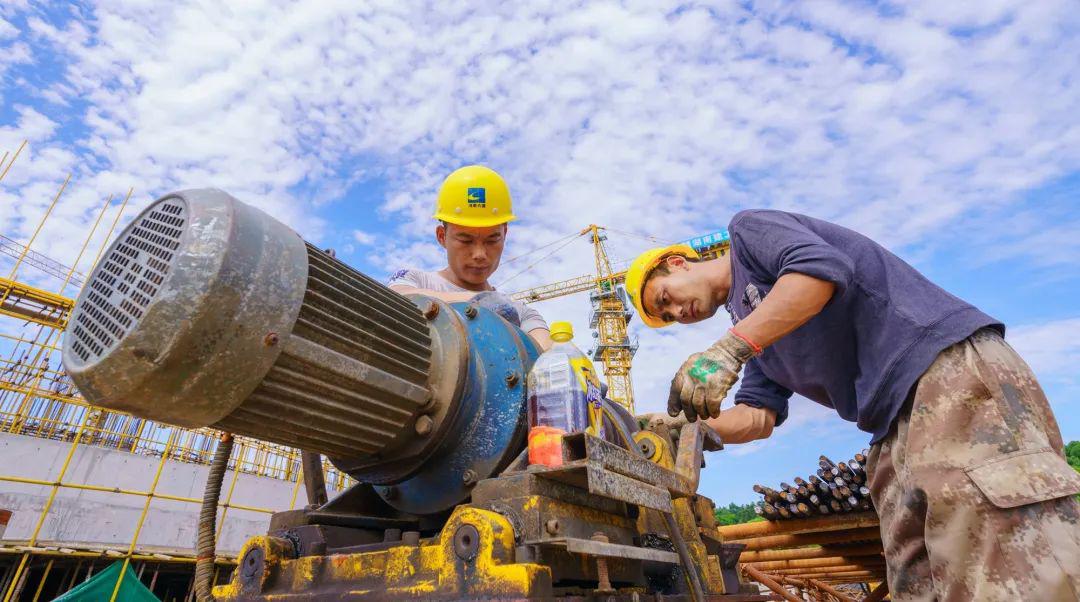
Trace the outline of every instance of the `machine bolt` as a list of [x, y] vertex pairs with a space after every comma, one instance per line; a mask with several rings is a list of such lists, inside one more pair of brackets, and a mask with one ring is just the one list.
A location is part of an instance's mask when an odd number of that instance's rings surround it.
[[472, 305], [468, 305], [464, 311], [466, 317], [470, 319], [474, 319], [478, 313], [476, 306]]
[[265, 552], [260, 548], [256, 547], [249, 550], [244, 556], [240, 563], [239, 567], [241, 583], [245, 585], [254, 585], [258, 583], [264, 570], [265, 562]]
[[516, 371], [511, 370], [506, 373], [505, 377], [505, 381], [507, 386], [512, 388], [519, 382], [520, 376]]
[[275, 346], [279, 341], [279, 335], [275, 332], [269, 332], [264, 338], [264, 344], [269, 347], [270, 346]]
[[656, 448], [655, 444], [649, 438], [644, 438], [639, 441], [639, 446], [643, 455], [648, 459], [652, 459], [656, 453]]
[[462, 477], [463, 485], [470, 486], [476, 483], [478, 479], [478, 475], [473, 469], [468, 469], [462, 473]]
[[422, 410], [432, 409], [438, 405], [435, 399], [432, 391], [429, 388], [425, 393], [423, 405], [421, 407]]
[[433, 426], [433, 419], [428, 415], [424, 414], [417, 418], [414, 427], [416, 433], [420, 436], [426, 436], [430, 434]]
[[462, 560], [467, 561], [473, 560], [477, 555], [480, 544], [479, 532], [475, 526], [469, 524], [465, 524], [458, 527], [454, 535], [453, 544], [455, 555]]
[[559, 519], [548, 519], [545, 524], [545, 530], [551, 535], [557, 535], [559, 531], [560, 527]]
[[434, 320], [437, 316], [439, 312], [439, 308], [438, 304], [433, 301], [428, 304], [423, 313], [424, 317], [429, 321]]
[[[597, 591], [603, 593], [609, 593], [614, 591], [610, 581], [608, 567], [606, 562], [606, 558], [602, 556], [597, 556], [597, 562], [598, 584]], [[604, 543], [608, 543], [609, 539], [605, 534], [598, 532], [591, 537], [592, 541]]]

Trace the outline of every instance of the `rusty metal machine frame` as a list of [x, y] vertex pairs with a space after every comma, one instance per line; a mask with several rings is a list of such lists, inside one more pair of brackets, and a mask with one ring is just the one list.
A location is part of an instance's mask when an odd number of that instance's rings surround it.
[[213, 590], [218, 600], [435, 599], [579, 599], [634, 600], [646, 595], [668, 600], [765, 600], [755, 593], [741, 593], [735, 562], [743, 546], [723, 544], [715, 525], [712, 502], [696, 493], [704, 449], [720, 449], [721, 443], [710, 427], [700, 422], [684, 427], [677, 440], [665, 433], [644, 430], [631, 434], [632, 450], [583, 433], [564, 437], [562, 467], [527, 466], [525, 451], [497, 477], [479, 481], [473, 490], [470, 503], [458, 505], [445, 520], [412, 518], [396, 513], [369, 485], [361, 484], [321, 507], [276, 514], [267, 535], [254, 538], [244, 546], [232, 582]]

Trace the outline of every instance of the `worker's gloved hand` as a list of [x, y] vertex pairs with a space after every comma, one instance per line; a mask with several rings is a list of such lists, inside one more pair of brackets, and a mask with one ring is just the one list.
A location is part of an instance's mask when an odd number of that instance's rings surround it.
[[727, 334], [703, 352], [693, 354], [684, 363], [672, 380], [668, 404], [668, 414], [676, 417], [681, 411], [689, 422], [699, 419], [719, 416], [721, 403], [731, 387], [737, 380], [742, 367], [754, 354], [753, 348], [745, 341], [729, 331]]
[[485, 291], [474, 296], [471, 302], [478, 306], [491, 310], [515, 326], [520, 327], [521, 323], [520, 313], [518, 309], [518, 303], [513, 301], [510, 297], [496, 291]]
[[688, 424], [686, 417], [681, 412], [675, 416], [671, 416], [661, 413], [652, 413], [637, 417], [644, 430], [650, 430], [654, 431], [661, 425], [665, 426], [670, 430], [677, 430]]
[[[651, 413], [637, 417], [642, 429], [652, 431], [661, 434], [662, 436], [672, 434], [681, 434], [681, 429], [690, 424], [684, 414], [680, 413], [676, 416], [671, 416], [661, 413]], [[705, 437], [703, 441], [703, 451], [718, 451], [723, 448], [722, 442], [717, 438]]]

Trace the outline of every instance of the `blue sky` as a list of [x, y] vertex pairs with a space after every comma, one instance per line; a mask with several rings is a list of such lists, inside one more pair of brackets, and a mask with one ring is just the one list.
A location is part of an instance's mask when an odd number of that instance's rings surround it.
[[[643, 236], [675, 241], [722, 227], [739, 208], [768, 207], [804, 212], [860, 230], [897, 252], [941, 285], [1009, 324], [1009, 339], [1033, 365], [1050, 397], [1066, 439], [1080, 439], [1080, 83], [1080, 16], [1068, 0], [1031, 3], [1003, 0], [974, 3], [788, 2], [422, 4], [237, 2], [226, 8], [191, 2], [103, 1], [56, 5], [15, 0], [0, 6], [0, 152], [31, 142], [0, 188], [0, 232], [25, 241], [67, 172], [74, 176], [62, 203], [34, 249], [70, 263], [104, 200], [134, 187], [134, 209], [173, 189], [216, 186], [267, 210], [377, 278], [403, 266], [442, 267], [429, 216], [437, 183], [463, 163], [484, 162], [507, 176], [521, 220], [511, 229], [508, 258], [594, 223], [611, 226], [611, 254], [625, 260], [648, 245]], [[753, 481], [773, 483], [810, 470], [820, 452], [846, 457], [866, 444], [867, 436], [803, 399], [772, 439], [713, 455], [702, 487], [719, 502], [750, 500]], [[656, 331], [631, 324], [642, 340], [634, 374], [639, 410], [660, 410], [670, 376], [687, 355], [710, 344], [728, 325], [719, 317], [700, 325]], [[506, 284], [512, 290], [589, 273], [592, 249], [580, 240]], [[544, 302], [537, 307], [550, 319], [571, 319], [588, 347], [586, 297]], [[530, 265], [528, 256], [501, 269], [496, 285]]]

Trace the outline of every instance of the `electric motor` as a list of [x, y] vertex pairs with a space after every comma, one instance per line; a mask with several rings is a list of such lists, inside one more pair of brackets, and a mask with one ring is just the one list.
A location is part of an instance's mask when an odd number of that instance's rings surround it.
[[[341, 468], [361, 481], [378, 484], [387, 501], [403, 510], [423, 514], [443, 511], [465, 498], [472, 483], [501, 469], [520, 447], [523, 435], [524, 375], [538, 352], [523, 332], [485, 309], [420, 297], [407, 299], [308, 243], [279, 221], [217, 189], [175, 192], [154, 202], [125, 228], [94, 267], [72, 313], [63, 344], [64, 365], [83, 395], [94, 404], [185, 427], [206, 426], [326, 454]], [[403, 496], [412, 486], [418, 493]]]

